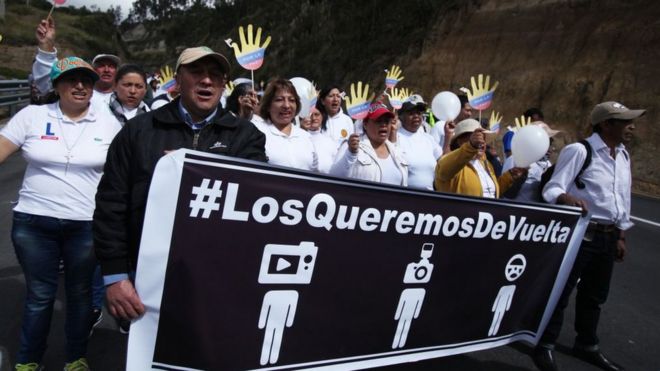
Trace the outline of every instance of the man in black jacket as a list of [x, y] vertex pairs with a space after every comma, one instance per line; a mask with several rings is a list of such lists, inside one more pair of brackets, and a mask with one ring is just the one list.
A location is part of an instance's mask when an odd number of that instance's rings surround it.
[[159, 109], [140, 115], [129, 121], [116, 136], [110, 147], [102, 178], [97, 192], [93, 226], [95, 250], [100, 262], [107, 290], [106, 295], [109, 310], [113, 316], [124, 319], [134, 319], [144, 313], [144, 307], [129, 278], [129, 273], [135, 271], [149, 187], [157, 161], [170, 151], [186, 148], [266, 162], [265, 148], [265, 136], [250, 122], [225, 113], [219, 105], [230, 67], [226, 57], [206, 47], [197, 47], [184, 50], [179, 57], [176, 66], [176, 79], [180, 92], [180, 97]]

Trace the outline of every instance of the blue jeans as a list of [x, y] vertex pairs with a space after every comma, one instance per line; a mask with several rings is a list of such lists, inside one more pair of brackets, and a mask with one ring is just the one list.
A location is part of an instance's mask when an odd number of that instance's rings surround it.
[[12, 239], [17, 257], [25, 275], [27, 294], [22, 322], [19, 351], [17, 357], [17, 363], [41, 362], [45, 350], [58, 284], [58, 264], [60, 255], [65, 263], [66, 312], [65, 332], [66, 338], [66, 361], [70, 362], [85, 356], [87, 347], [88, 337], [91, 326], [92, 300], [91, 289], [92, 277], [96, 262], [93, 247], [91, 221], [80, 221], [66, 220], [18, 212], [14, 212], [13, 218]]

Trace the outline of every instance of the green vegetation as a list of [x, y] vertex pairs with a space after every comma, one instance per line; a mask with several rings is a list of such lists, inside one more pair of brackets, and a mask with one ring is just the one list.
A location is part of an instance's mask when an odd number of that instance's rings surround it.
[[23, 70], [0, 66], [0, 76], [2, 76], [7, 79], [18, 79], [22, 80], [27, 79], [29, 72]]
[[[57, 47], [62, 50], [66, 50], [87, 59], [102, 52], [117, 51], [116, 40], [116, 28], [114, 24], [115, 19], [112, 11], [104, 12], [89, 9], [85, 7], [80, 8], [64, 7], [56, 9], [54, 16], [57, 27]], [[7, 17], [0, 25], [0, 32], [3, 36], [3, 44], [16, 47], [32, 46], [36, 45], [34, 33], [38, 22], [47, 16], [52, 4], [45, 0], [30, 0], [30, 6], [26, 6], [24, 0], [7, 0]]]
[[[381, 80], [382, 70], [394, 63], [401, 64], [419, 55], [425, 36], [430, 28], [456, 6], [459, 0], [413, 0], [404, 2], [388, 0], [373, 1], [325, 0], [282, 1], [262, 0], [207, 1], [199, 0], [177, 0], [178, 7], [163, 8], [163, 1], [137, 0], [128, 22], [122, 25], [123, 30], [141, 22], [146, 27], [148, 34], [144, 39], [130, 43], [129, 48], [136, 51], [129, 57], [156, 68], [165, 63], [173, 64], [179, 51], [184, 47], [206, 45], [227, 55], [235, 66], [231, 76], [247, 76], [250, 74], [232, 61], [233, 52], [223, 41], [228, 38], [238, 41], [238, 27], [252, 24], [263, 28], [264, 34], [272, 37], [264, 65], [255, 75], [255, 79], [263, 80], [276, 75], [288, 77], [305, 76], [322, 85], [333, 82], [345, 83], [359, 79]], [[157, 61], [151, 51], [148, 59], [141, 54], [143, 50], [152, 48], [160, 40], [164, 40], [166, 49]], [[186, 3], [187, 11], [180, 11], [180, 5]]]

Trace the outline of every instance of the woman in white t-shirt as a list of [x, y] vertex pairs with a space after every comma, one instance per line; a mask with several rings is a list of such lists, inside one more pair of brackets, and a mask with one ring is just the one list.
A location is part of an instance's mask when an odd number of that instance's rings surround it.
[[111, 96], [109, 106], [111, 111], [119, 121], [123, 124], [137, 115], [150, 111], [149, 107], [143, 100], [146, 94], [147, 79], [146, 74], [139, 65], [127, 64], [119, 68], [116, 74], [114, 92]]
[[341, 105], [343, 100], [342, 95], [342, 91], [340, 87], [336, 85], [330, 85], [320, 91], [316, 106], [323, 114], [327, 115], [327, 119], [320, 131], [334, 140], [338, 146], [347, 139], [350, 135], [354, 133], [354, 124], [352, 120], [349, 116], [342, 112]]
[[326, 118], [316, 107], [312, 107], [310, 110], [309, 122], [306, 130], [310, 133], [311, 138], [318, 155], [318, 168], [321, 173], [329, 173], [331, 168], [334, 163], [337, 152], [337, 147], [336, 142], [328, 136], [322, 134], [321, 131], [322, 123]]
[[64, 260], [66, 296], [66, 369], [76, 367], [87, 370], [86, 351], [92, 316], [91, 293], [92, 274], [96, 264], [92, 239], [92, 219], [96, 189], [102, 173], [109, 145], [121, 126], [107, 110], [96, 109], [90, 103], [94, 83], [99, 77], [91, 66], [78, 57], [66, 57], [53, 64], [50, 76], [59, 100], [49, 105], [37, 106], [31, 105], [18, 112], [0, 133], [0, 163], [20, 149], [27, 162], [27, 168], [13, 216], [12, 239], [17, 257], [25, 275], [27, 291], [23, 317], [19, 350], [17, 356], [17, 369], [24, 367], [38, 368], [44, 355], [57, 288], [59, 258]]
[[256, 127], [265, 134], [266, 138], [265, 150], [270, 164], [312, 171], [318, 171], [318, 157], [309, 133], [293, 124], [294, 118], [300, 111], [300, 99], [293, 85], [289, 80], [279, 78], [270, 82], [265, 91], [261, 102], [259, 114], [263, 121], [257, 120], [253, 121]]
[[371, 105], [367, 116], [364, 120], [364, 131], [363, 135], [352, 134], [347, 141], [343, 143], [339, 149], [335, 162], [331, 169], [330, 174], [340, 176], [366, 180], [407, 187], [408, 165], [396, 146], [388, 139], [393, 128], [394, 114], [388, 110], [386, 106], [379, 102]]

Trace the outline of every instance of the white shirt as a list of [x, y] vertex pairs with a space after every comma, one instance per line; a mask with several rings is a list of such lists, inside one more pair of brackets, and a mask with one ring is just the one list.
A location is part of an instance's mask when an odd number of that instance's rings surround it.
[[99, 90], [94, 89], [93, 94], [91, 100], [92, 105], [96, 105], [98, 107], [109, 107], [110, 101], [113, 91], [107, 92], [106, 93], [98, 91]]
[[336, 141], [337, 147], [353, 133], [355, 129], [352, 119], [348, 115], [344, 114], [340, 107], [337, 115], [330, 117], [329, 115], [326, 124], [326, 131], [323, 133]]
[[91, 106], [86, 116], [78, 122], [73, 122], [61, 113], [58, 102], [47, 105], [39, 106], [31, 105], [18, 112], [10, 121], [0, 134], [22, 149], [22, 153], [28, 164], [15, 211], [70, 220], [91, 220], [95, 206], [95, 198], [96, 190], [102, 174], [108, 148], [116, 133], [121, 129], [121, 125], [112, 115], [97, 111]]
[[275, 165], [283, 166], [312, 171], [318, 171], [318, 156], [310, 135], [309, 133], [292, 124], [291, 127], [291, 133], [288, 135], [280, 131], [269, 119], [264, 122], [253, 122], [258, 129], [263, 132], [266, 137], [266, 141], [265, 148], [268, 159], [268, 163]]
[[310, 137], [318, 154], [318, 170], [322, 173], [329, 173], [331, 168], [334, 163], [338, 148], [337, 149], [336, 142], [329, 137], [322, 134], [318, 131], [309, 131]]
[[482, 197], [487, 198], [496, 198], [496, 186], [491, 176], [488, 172], [484, 167], [481, 161], [477, 159], [470, 160], [470, 162], [475, 169], [480, 180], [482, 188]]
[[433, 190], [433, 185], [437, 160], [442, 154], [442, 150], [431, 135], [423, 131], [421, 127], [414, 133], [407, 130], [402, 126], [398, 130], [397, 140], [396, 144], [401, 150], [408, 164], [408, 186], [416, 188]]
[[393, 156], [389, 155], [385, 159], [377, 158], [377, 160], [382, 171], [382, 175], [381, 182], [383, 183], [395, 185], [401, 185], [403, 177], [402, 174], [396, 164]]
[[629, 229], [633, 224], [630, 220], [631, 188], [631, 173], [629, 156], [622, 143], [615, 147], [615, 159], [610, 154], [610, 149], [598, 134], [594, 133], [587, 139], [592, 149], [592, 157], [590, 165], [585, 169], [580, 178], [585, 185], [583, 189], [577, 188], [574, 181], [586, 158], [586, 149], [581, 143], [574, 143], [564, 147], [558, 158], [552, 178], [546, 185], [543, 191], [543, 198], [553, 204], [561, 194], [568, 193], [574, 197], [586, 201], [592, 220], [605, 224], [614, 224], [619, 228], [623, 230]]
[[444, 129], [446, 122], [441, 120], [437, 121], [436, 121], [435, 125], [431, 128], [430, 134], [434, 139], [437, 144], [441, 147], [439, 148], [444, 148], [445, 136]]
[[137, 115], [138, 109], [138, 107], [132, 108], [132, 109], [122, 105], [122, 112], [125, 117], [129, 120], [133, 118]]
[[[543, 173], [553, 164], [548, 160], [539, 160], [529, 166], [526, 180], [522, 185], [517, 195], [514, 200], [525, 202], [541, 202], [540, 195], [540, 183]], [[505, 161], [503, 165], [502, 172], [503, 173], [515, 167], [513, 156], [509, 156]]]

